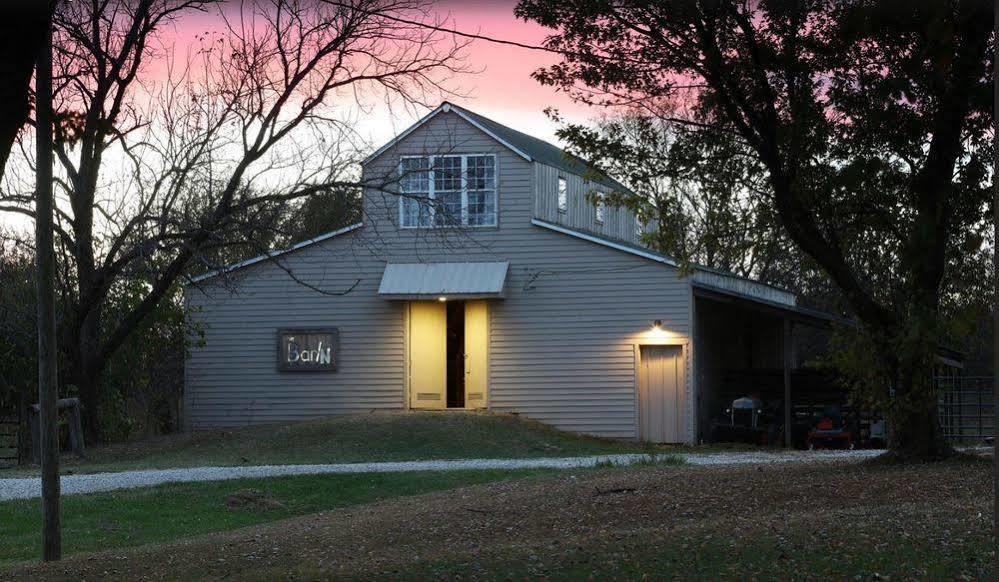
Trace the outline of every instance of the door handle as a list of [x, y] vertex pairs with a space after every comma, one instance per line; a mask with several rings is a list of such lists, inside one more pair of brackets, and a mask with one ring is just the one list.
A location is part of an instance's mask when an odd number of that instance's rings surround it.
[[471, 369], [470, 364], [470, 359], [468, 354], [464, 354], [463, 356], [465, 364], [465, 372], [466, 374], [470, 374]]

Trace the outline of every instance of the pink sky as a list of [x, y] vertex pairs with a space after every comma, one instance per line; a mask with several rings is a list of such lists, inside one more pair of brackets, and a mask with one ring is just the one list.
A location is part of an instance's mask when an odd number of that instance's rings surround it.
[[[563, 94], [550, 87], [543, 86], [530, 77], [531, 73], [538, 68], [558, 61], [557, 55], [522, 48], [476, 40], [469, 48], [468, 64], [485, 69], [481, 73], [466, 76], [461, 82], [470, 94], [469, 98], [456, 100], [459, 104], [525, 132], [547, 139], [553, 139], [554, 126], [543, 113], [544, 107], [553, 106], [570, 118], [580, 121], [597, 114], [583, 106], [573, 103]], [[534, 23], [525, 22], [514, 17], [515, 0], [445, 0], [436, 4], [441, 14], [449, 14], [458, 30], [539, 46], [546, 36], [554, 32]]]
[[[572, 102], [563, 94], [532, 79], [530, 74], [539, 67], [557, 62], [558, 57], [549, 53], [474, 39], [465, 51], [465, 66], [477, 72], [455, 76], [448, 88], [463, 96], [450, 99], [469, 109], [525, 132], [550, 141], [556, 141], [554, 134], [556, 127], [543, 112], [546, 107], [555, 106], [568, 119], [582, 122], [598, 113]], [[514, 18], [513, 10], [517, 0], [443, 0], [431, 4], [439, 17], [448, 20], [448, 26], [461, 31], [539, 46], [552, 30]], [[399, 110], [389, 111], [372, 102], [374, 109], [359, 120], [361, 132], [374, 144], [379, 145], [405, 129], [420, 116]], [[175, 22], [175, 31], [166, 41], [174, 43], [177, 51], [184, 51], [197, 35], [208, 31], [221, 32], [223, 27], [216, 14], [211, 12], [203, 15], [190, 15]]]

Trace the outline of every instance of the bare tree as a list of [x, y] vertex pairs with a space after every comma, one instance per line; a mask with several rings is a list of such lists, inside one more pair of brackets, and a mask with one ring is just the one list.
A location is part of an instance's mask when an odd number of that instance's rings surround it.
[[[61, 253], [63, 301], [67, 309], [62, 338], [70, 361], [69, 377], [86, 405], [86, 426], [91, 437], [99, 434], [98, 414], [103, 404], [100, 377], [109, 359], [192, 269], [215, 268], [221, 250], [234, 245], [262, 246], [282, 206], [312, 194], [359, 186], [357, 137], [350, 119], [374, 99], [413, 105], [440, 98], [444, 80], [460, 70], [462, 45], [429, 28], [399, 22], [399, 13], [417, 21], [430, 18], [430, 10], [417, 0], [359, 0], [333, 5], [297, 0], [255, 0], [237, 4], [217, 4], [209, 0], [115, 0], [63, 3], [56, 14], [56, 108], [59, 119], [55, 151], [60, 168], [55, 182], [63, 203], [57, 208], [57, 242]], [[215, 13], [220, 32], [205, 32], [185, 58], [174, 57], [161, 32], [186, 14]], [[143, 296], [126, 309], [110, 313], [107, 300], [119, 285], [142, 281]], [[30, 215], [29, 195], [7, 191], [0, 208]], [[158, 79], [155, 67], [167, 69]]]

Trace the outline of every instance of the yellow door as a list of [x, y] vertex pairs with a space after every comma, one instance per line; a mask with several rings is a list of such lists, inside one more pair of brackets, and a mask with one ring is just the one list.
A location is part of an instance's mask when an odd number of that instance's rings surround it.
[[482, 299], [475, 301], [466, 301], [465, 306], [465, 401], [466, 408], [485, 408], [487, 403], [487, 393], [488, 363], [487, 359], [488, 347], [488, 303]]
[[409, 371], [409, 383], [410, 407], [414, 409], [441, 409], [446, 407], [446, 312], [444, 303], [433, 301], [414, 301], [409, 303], [409, 350], [410, 354]]

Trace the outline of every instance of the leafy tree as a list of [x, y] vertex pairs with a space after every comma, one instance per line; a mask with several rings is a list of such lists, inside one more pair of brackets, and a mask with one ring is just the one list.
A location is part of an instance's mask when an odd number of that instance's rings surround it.
[[33, 253], [25, 251], [25, 241], [8, 232], [0, 231], [0, 413], [13, 410], [23, 402], [33, 402], [35, 394], [34, 388], [37, 377], [36, 355], [37, 351], [37, 329], [35, 323], [35, 287]]
[[[564, 124], [557, 132], [569, 150], [629, 184], [630, 191], [613, 193], [605, 199], [608, 204], [628, 207], [647, 226], [642, 236], [651, 247], [680, 260], [726, 270], [767, 281], [785, 278], [780, 271], [791, 267], [799, 257], [789, 257], [770, 200], [757, 194], [766, 187], [764, 174], [757, 160], [727, 136], [677, 127], [657, 117], [630, 110], [621, 114], [602, 118], [592, 127], [580, 124]], [[562, 121], [556, 112], [553, 119]]]
[[558, 31], [546, 41], [548, 48], [563, 54], [561, 62], [534, 73], [540, 82], [561, 87], [580, 101], [613, 107], [632, 105], [679, 127], [731, 136], [765, 171], [765, 191], [756, 194], [771, 203], [785, 233], [833, 281], [862, 326], [851, 343], [870, 358], [854, 361], [853, 375], [889, 413], [892, 453], [902, 458], [939, 458], [952, 452], [940, 433], [931, 376], [937, 345], [945, 331], [943, 311], [949, 298], [963, 290], [962, 270], [970, 254], [986, 248], [990, 191], [992, 75], [992, 4], [984, 0], [916, 1], [887, 0], [701, 1], [520, 0], [515, 13]]

